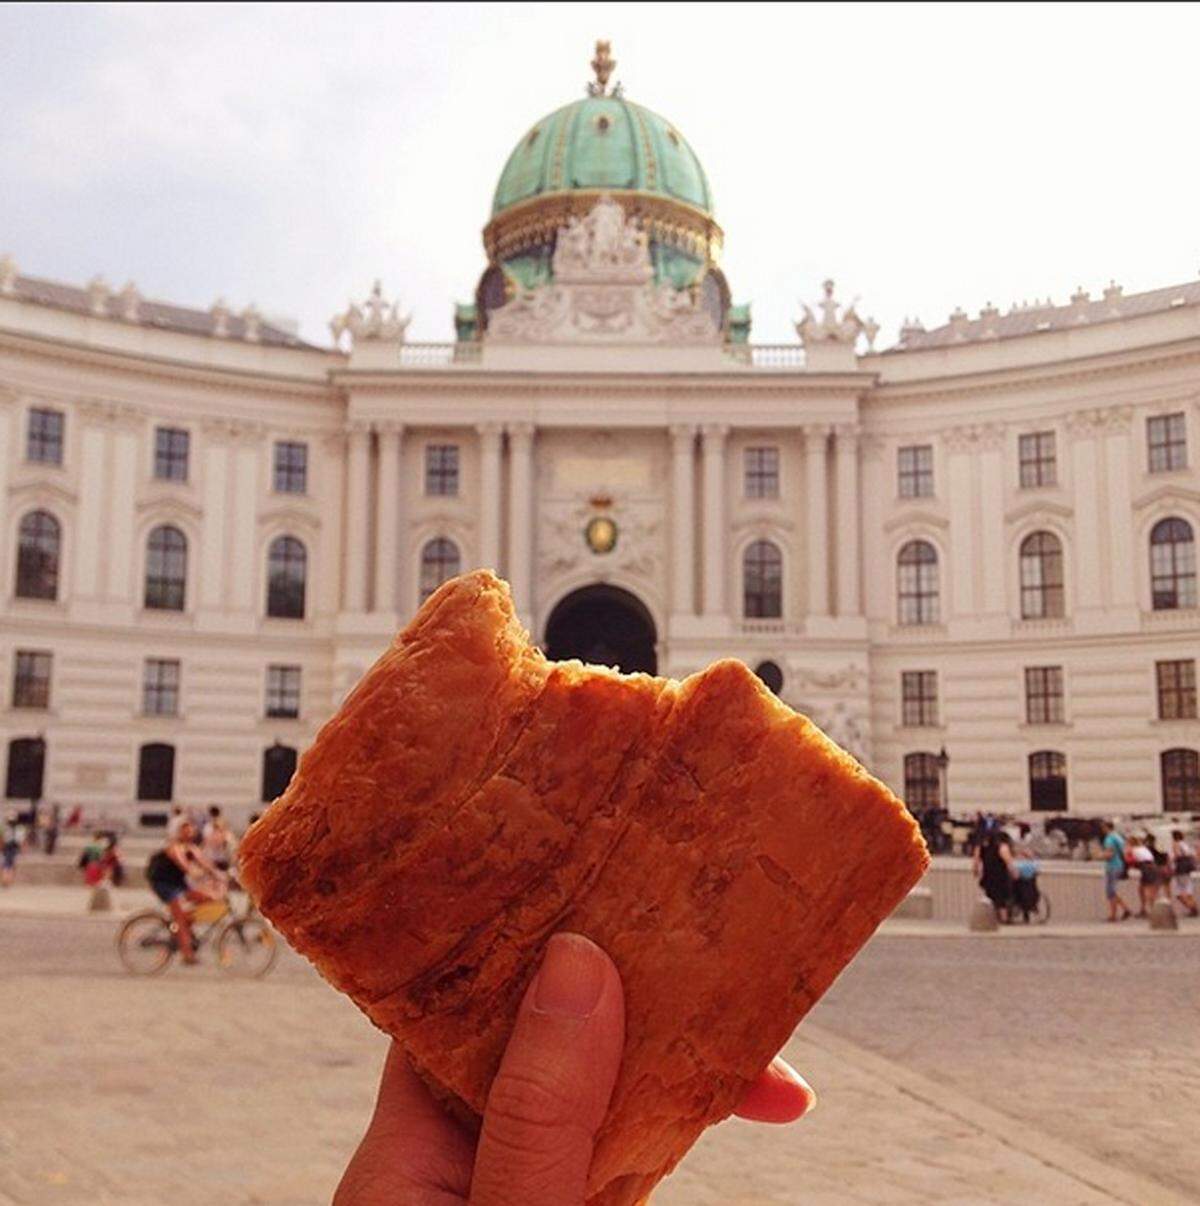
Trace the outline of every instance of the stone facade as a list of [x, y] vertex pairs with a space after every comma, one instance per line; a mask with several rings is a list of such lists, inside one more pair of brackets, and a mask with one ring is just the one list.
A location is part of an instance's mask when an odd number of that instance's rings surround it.
[[[247, 812], [261, 802], [266, 751], [302, 749], [439, 575], [477, 565], [496, 566], [511, 582], [520, 612], [539, 641], [558, 603], [599, 582], [634, 595], [653, 623], [659, 671], [682, 676], [723, 655], [778, 667], [783, 698], [810, 714], [898, 791], [907, 789], [926, 805], [944, 790], [952, 810], [1030, 808], [1032, 766], [1059, 775], [1070, 813], [1111, 814], [1164, 808], [1163, 754], [1200, 749], [1193, 677], [1200, 627], [1193, 540], [1157, 552], [1158, 599], [1152, 593], [1151, 537], [1171, 518], [1200, 533], [1200, 291], [1195, 287], [1063, 307], [953, 319], [935, 333], [907, 325], [897, 348], [872, 351], [875, 325], [838, 306], [831, 284], [788, 348], [729, 344], [692, 299], [650, 281], [644, 238], [604, 201], [559, 244], [564, 265], [554, 281], [510, 300], [480, 343], [409, 345], [406, 319], [379, 291], [334, 321], [349, 350], [312, 348], [252, 316], [141, 309], [0, 270], [0, 540], [3, 742], [45, 740], [45, 798], [131, 816], [165, 806], [137, 795], [161, 789], [163, 769], [145, 766], [144, 746], [172, 747], [171, 799]], [[44, 564], [18, 554], [36, 512], [58, 524], [57, 575], [49, 598]], [[186, 548], [179, 607], [160, 605], [179, 566], [154, 541], [164, 525], [182, 534]], [[1198, 808], [1191, 755], [1171, 757], [1183, 804]], [[597, 549], [584, 535], [599, 516], [616, 542]], [[299, 615], [283, 598], [303, 557]], [[930, 786], [934, 754], [949, 753], [946, 782]]]

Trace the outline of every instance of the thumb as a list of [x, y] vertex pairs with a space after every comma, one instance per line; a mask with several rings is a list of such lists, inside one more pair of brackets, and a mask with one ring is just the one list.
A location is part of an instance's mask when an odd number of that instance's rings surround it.
[[582, 936], [562, 932], [551, 937], [542, 966], [523, 998], [516, 1024], [486, 1104], [471, 1187], [470, 1206], [582, 1206], [595, 1136], [609, 1103], [624, 1044], [624, 1005], [619, 975], [611, 960], [601, 949]]

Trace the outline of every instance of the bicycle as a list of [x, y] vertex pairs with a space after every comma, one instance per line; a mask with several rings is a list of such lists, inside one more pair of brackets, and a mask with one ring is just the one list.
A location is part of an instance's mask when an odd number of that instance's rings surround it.
[[[252, 978], [264, 977], [274, 965], [278, 956], [278, 944], [273, 931], [248, 898], [244, 911], [235, 911], [227, 899], [200, 903], [191, 912], [193, 945], [197, 953], [207, 943], [216, 949], [218, 968], [227, 974]], [[180, 948], [175, 922], [165, 909], [148, 909], [135, 914], [124, 922], [116, 938], [118, 955], [125, 969], [132, 974], [147, 976], [161, 974], [169, 965]]]

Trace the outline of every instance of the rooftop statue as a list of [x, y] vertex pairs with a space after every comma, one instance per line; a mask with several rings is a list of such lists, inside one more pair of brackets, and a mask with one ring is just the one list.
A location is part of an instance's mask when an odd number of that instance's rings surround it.
[[381, 281], [376, 280], [370, 295], [361, 306], [352, 302], [344, 313], [335, 316], [329, 324], [335, 344], [340, 343], [343, 332], [349, 332], [353, 341], [374, 340], [400, 343], [404, 342], [411, 315], [401, 315], [398, 303], [388, 303], [383, 296]]
[[856, 310], [857, 299], [838, 316], [839, 304], [834, 297], [834, 281], [826, 280], [823, 284], [823, 299], [818, 305], [822, 317], [817, 317], [808, 305], [802, 305], [803, 316], [795, 325], [798, 336], [806, 348], [817, 343], [834, 342], [854, 346], [861, 334], [866, 336], [868, 349], [872, 349], [880, 326], [872, 319], [861, 319]]

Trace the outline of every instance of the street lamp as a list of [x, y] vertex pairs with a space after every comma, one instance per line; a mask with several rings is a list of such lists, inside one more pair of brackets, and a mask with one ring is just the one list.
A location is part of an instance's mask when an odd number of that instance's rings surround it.
[[936, 757], [940, 780], [940, 803], [942, 808], [948, 812], [947, 773], [950, 759], [944, 744]]

